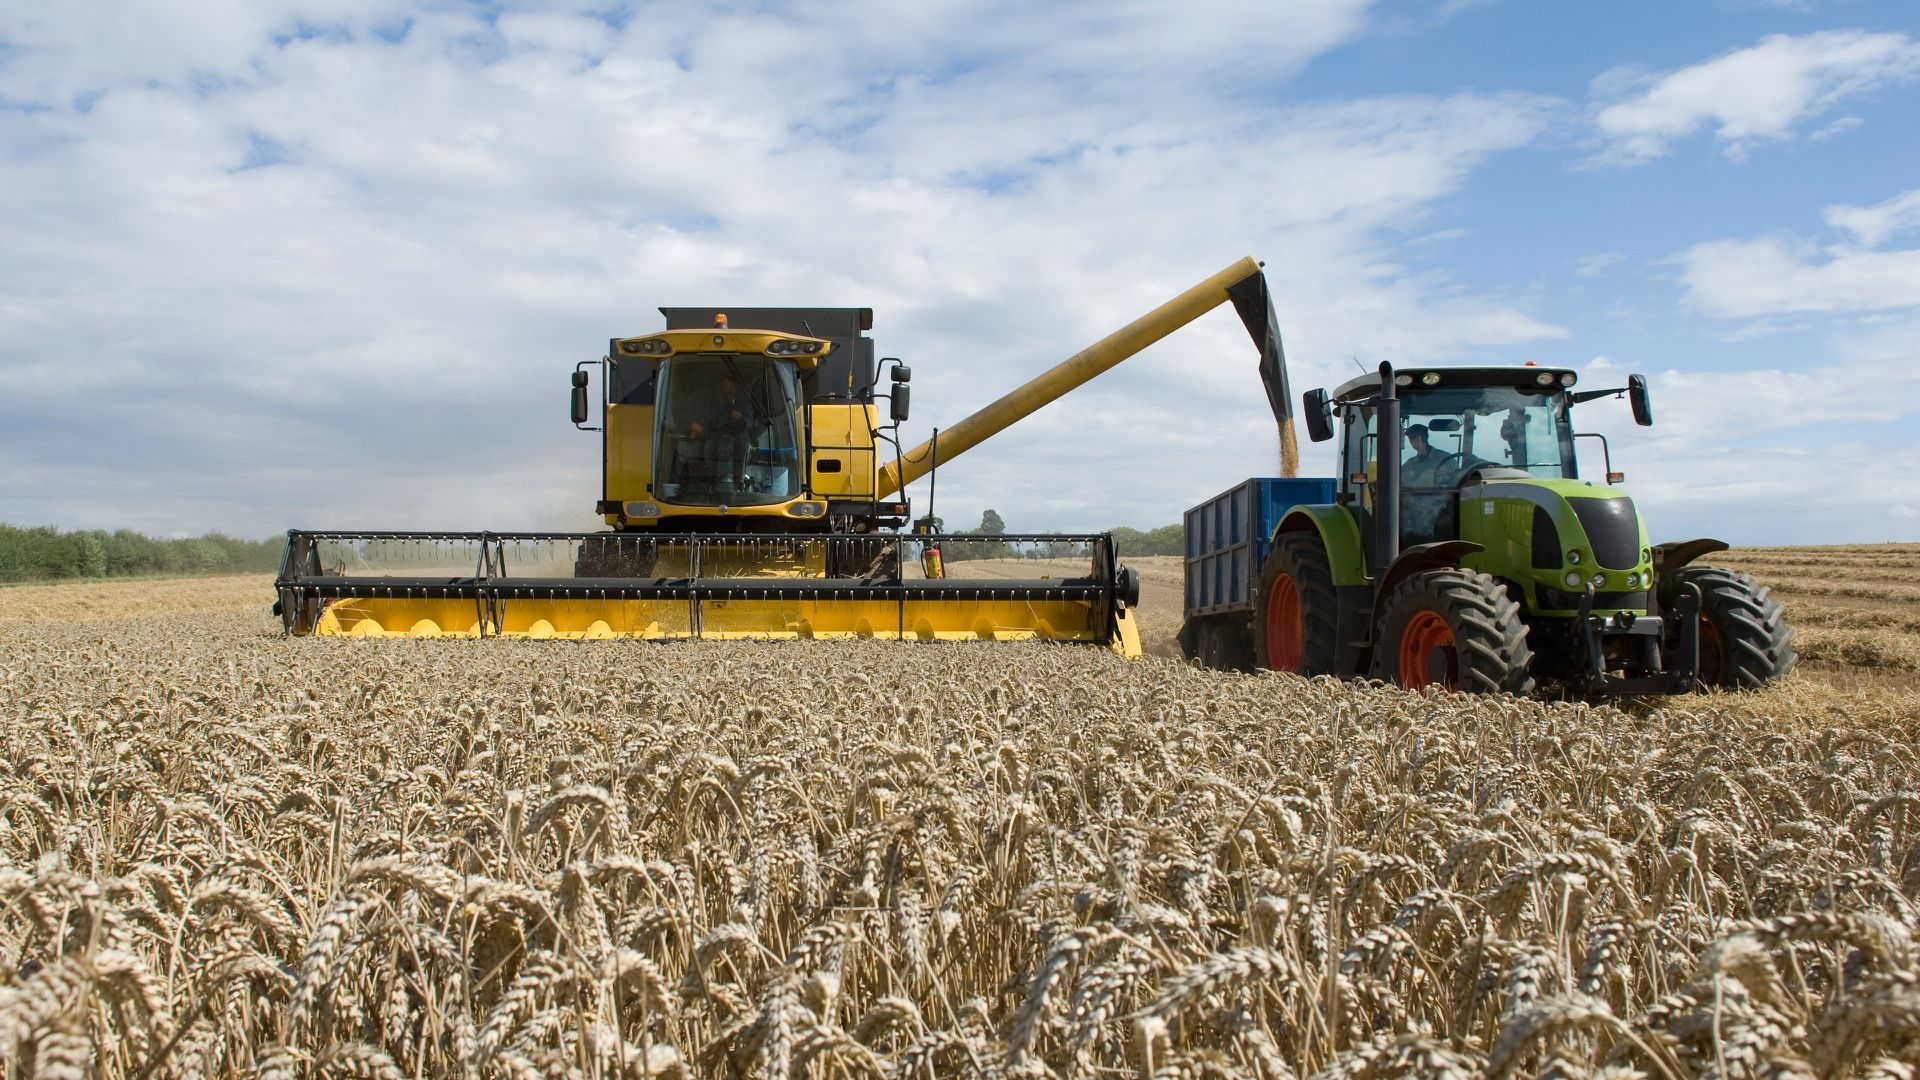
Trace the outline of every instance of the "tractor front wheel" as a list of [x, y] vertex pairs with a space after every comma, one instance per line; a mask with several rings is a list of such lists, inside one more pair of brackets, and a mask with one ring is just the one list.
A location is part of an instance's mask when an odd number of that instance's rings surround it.
[[1433, 686], [1456, 691], [1525, 695], [1532, 691], [1531, 654], [1519, 607], [1501, 584], [1487, 575], [1456, 567], [1443, 567], [1419, 572], [1399, 583], [1385, 599], [1374, 645], [1373, 677], [1413, 690]]
[[[1733, 690], [1756, 689], [1789, 673], [1798, 659], [1791, 643], [1794, 632], [1768, 588], [1746, 574], [1710, 566], [1682, 566], [1662, 576], [1658, 588], [1662, 611], [1676, 608], [1682, 583], [1693, 582], [1701, 591], [1698, 686]], [[1677, 643], [1677, 634], [1669, 634], [1669, 647]]]
[[1253, 641], [1257, 667], [1309, 676], [1335, 674], [1338, 654], [1336, 595], [1328, 555], [1318, 533], [1290, 532], [1277, 537], [1268, 556], [1255, 597]]

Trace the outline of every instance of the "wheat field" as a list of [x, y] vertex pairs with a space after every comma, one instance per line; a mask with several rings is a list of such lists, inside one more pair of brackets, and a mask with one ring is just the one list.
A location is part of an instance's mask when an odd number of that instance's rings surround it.
[[1641, 708], [1408, 694], [1359, 684], [1226, 674], [1065, 646], [282, 640], [258, 579], [0, 590], [0, 1065], [7, 1077], [1298, 1076], [1912, 1077], [1920, 1057], [1920, 703], [1898, 681], [1800, 675], [1760, 695], [1699, 695]]

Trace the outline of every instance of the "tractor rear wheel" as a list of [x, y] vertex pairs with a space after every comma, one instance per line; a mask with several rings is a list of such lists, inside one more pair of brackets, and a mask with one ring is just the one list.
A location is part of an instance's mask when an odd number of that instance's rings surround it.
[[[1798, 660], [1791, 643], [1794, 632], [1769, 589], [1745, 573], [1709, 566], [1683, 566], [1663, 575], [1658, 586], [1661, 609], [1666, 612], [1677, 606], [1682, 583], [1691, 582], [1701, 589], [1698, 686], [1735, 690], [1758, 688], [1787, 674]], [[1669, 634], [1669, 648], [1677, 642], [1677, 635]]]
[[1256, 667], [1310, 676], [1335, 674], [1339, 649], [1337, 625], [1337, 599], [1327, 552], [1317, 532], [1287, 532], [1278, 537], [1271, 548], [1256, 592], [1253, 636]]
[[1385, 599], [1374, 645], [1373, 677], [1413, 690], [1433, 686], [1458, 691], [1523, 695], [1532, 692], [1531, 653], [1519, 606], [1500, 583], [1487, 575], [1455, 566], [1420, 571], [1397, 585]]

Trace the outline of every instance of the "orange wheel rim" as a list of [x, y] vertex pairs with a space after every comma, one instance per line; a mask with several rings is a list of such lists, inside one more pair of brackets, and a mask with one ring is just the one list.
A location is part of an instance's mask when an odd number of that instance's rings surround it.
[[1458, 656], [1454, 636], [1444, 617], [1434, 611], [1421, 611], [1415, 613], [1406, 625], [1399, 643], [1398, 658], [1399, 684], [1410, 689], [1418, 689], [1437, 684], [1451, 690], [1458, 687]]
[[1290, 575], [1281, 572], [1272, 583], [1267, 597], [1265, 627], [1268, 660], [1270, 669], [1300, 673], [1303, 652], [1303, 635], [1298, 591]]

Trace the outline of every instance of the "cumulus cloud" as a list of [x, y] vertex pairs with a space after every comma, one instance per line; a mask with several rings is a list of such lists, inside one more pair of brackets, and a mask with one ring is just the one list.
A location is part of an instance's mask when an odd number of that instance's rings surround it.
[[1876, 246], [1891, 237], [1920, 227], [1920, 189], [1914, 189], [1895, 196], [1883, 202], [1867, 207], [1842, 204], [1827, 207], [1821, 213], [1828, 226], [1850, 233], [1860, 244]]
[[[1362, 30], [1365, 0], [1219, 4], [1202, 17], [1141, 2], [1121, 13], [971, 0], [942, 0], [897, 11], [851, 5], [652, 9], [628, 22], [548, 5], [491, 16], [463, 4], [249, 5], [206, 0], [116, 21], [80, 4], [1, 12], [0, 184], [10, 195], [0, 229], [0, 412], [12, 460], [0, 488], [0, 519], [263, 534], [288, 526], [509, 527], [548, 525], [596, 497], [599, 447], [564, 424], [565, 372], [614, 337], [659, 325], [654, 306], [709, 302], [873, 306], [879, 347], [916, 363], [916, 438], [961, 416], [1245, 253], [1267, 258], [1299, 383], [1337, 378], [1348, 357], [1440, 357], [1565, 334], [1521, 303], [1404, 266], [1394, 247], [1490, 157], [1536, 138], [1551, 105], [1501, 93], [1290, 102], [1283, 89], [1298, 66]], [[943, 508], [995, 506], [1018, 528], [1156, 524], [1269, 458], [1274, 436], [1243, 331], [1220, 311], [941, 473]]]
[[1600, 161], [1621, 165], [1642, 164], [1666, 154], [1673, 143], [1710, 127], [1728, 157], [1741, 161], [1755, 143], [1791, 139], [1803, 125], [1848, 99], [1907, 81], [1920, 74], [1920, 43], [1901, 33], [1835, 29], [1796, 36], [1780, 34], [1766, 36], [1759, 43], [1686, 68], [1656, 74], [1633, 68], [1615, 69], [1594, 82], [1594, 122], [1606, 145]]
[[1791, 238], [1764, 237], [1710, 241], [1692, 246], [1677, 257], [1687, 303], [1706, 314], [1726, 318], [1758, 318], [1793, 313], [1839, 313], [1883, 311], [1920, 305], [1920, 250], [1874, 251], [1845, 248], [1822, 250]]

